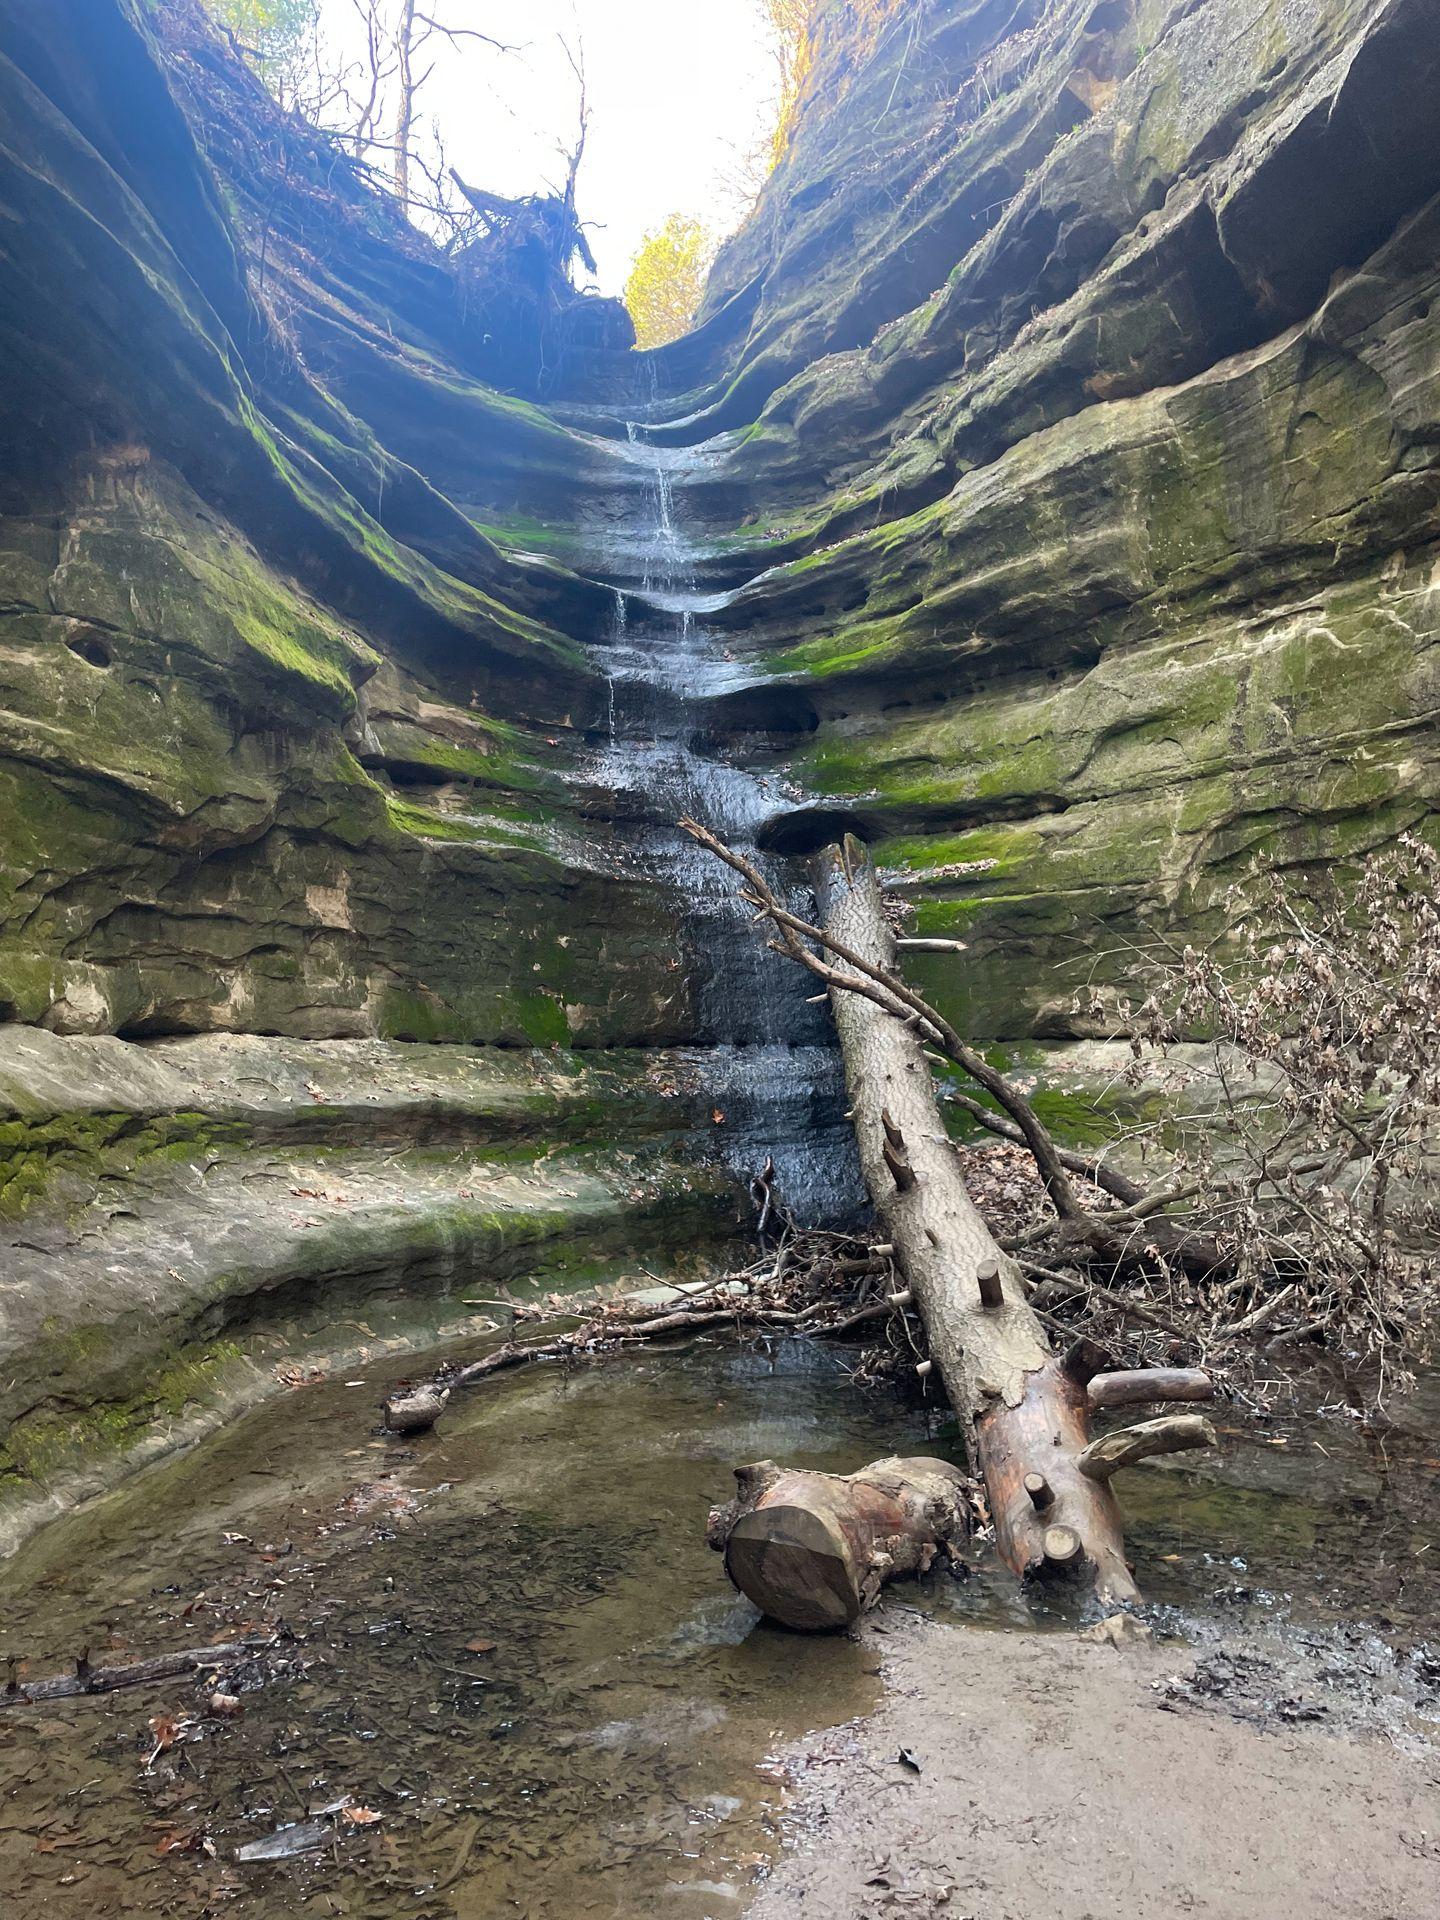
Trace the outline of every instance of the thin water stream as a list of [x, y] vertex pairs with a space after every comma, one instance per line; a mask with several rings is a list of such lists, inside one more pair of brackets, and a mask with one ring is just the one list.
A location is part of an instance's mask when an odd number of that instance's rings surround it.
[[813, 905], [802, 877], [756, 849], [756, 833], [798, 797], [717, 742], [713, 717], [719, 697], [753, 685], [753, 675], [733, 662], [705, 616], [715, 603], [696, 583], [695, 549], [683, 525], [685, 480], [703, 470], [706, 451], [655, 447], [632, 422], [618, 451], [622, 460], [621, 504], [591, 532], [590, 571], [611, 584], [615, 596], [612, 626], [592, 647], [609, 680], [608, 736], [599, 746], [592, 775], [595, 786], [612, 797], [625, 861], [684, 904], [689, 970], [697, 983], [696, 1029], [707, 1052], [707, 1082], [718, 1114], [716, 1144], [734, 1172], [747, 1180], [773, 1154], [786, 1202], [808, 1223], [853, 1217], [862, 1190], [853, 1141], [844, 1117], [843, 1077], [826, 1009], [811, 1003], [813, 981], [767, 952], [737, 894], [735, 877], [676, 828], [681, 816], [693, 815], [759, 862], [804, 911]]

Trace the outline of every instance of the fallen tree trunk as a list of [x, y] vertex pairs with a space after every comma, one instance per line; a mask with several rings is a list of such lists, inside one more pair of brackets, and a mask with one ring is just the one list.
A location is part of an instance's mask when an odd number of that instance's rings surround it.
[[[1029, 1305], [1018, 1266], [1001, 1251], [970, 1198], [942, 1121], [918, 1022], [906, 1023], [861, 993], [832, 986], [829, 996], [841, 1044], [861, 1164], [869, 1190], [926, 1328], [932, 1355], [969, 1440], [972, 1460], [985, 1482], [1000, 1556], [1020, 1575], [1089, 1563], [1101, 1598], [1122, 1600], [1138, 1596], [1125, 1559], [1120, 1512], [1108, 1484], [1083, 1475], [1078, 1460], [1090, 1442], [1087, 1385], [1104, 1358], [1082, 1350], [1058, 1357]], [[843, 962], [845, 949], [870, 965], [894, 972], [896, 955], [873, 867], [863, 849], [850, 842], [819, 854], [816, 879], [823, 929]]]
[[736, 1468], [737, 1498], [711, 1513], [706, 1538], [713, 1549], [723, 1552], [730, 1580], [770, 1617], [796, 1629], [815, 1631], [845, 1626], [872, 1604], [886, 1580], [927, 1570], [939, 1550], [968, 1536], [973, 1510], [971, 1483], [953, 1464], [930, 1458], [886, 1458], [848, 1476], [779, 1468], [772, 1460]]

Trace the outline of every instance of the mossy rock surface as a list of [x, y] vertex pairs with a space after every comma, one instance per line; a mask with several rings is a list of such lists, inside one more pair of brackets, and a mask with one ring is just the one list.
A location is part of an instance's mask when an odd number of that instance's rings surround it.
[[765, 774], [777, 817], [804, 801], [862, 826], [921, 932], [962, 937], [963, 955], [917, 957], [914, 978], [973, 1036], [1002, 1045], [1067, 1138], [1106, 1139], [1124, 1106], [1026, 1052], [1073, 1037], [1079, 988], [1129, 975], [1147, 942], [1224, 939], [1232, 886], [1346, 869], [1402, 829], [1436, 830], [1440, 541], [1440, 53], [1430, 0], [1334, 0], [926, 5], [902, 34], [873, 6], [821, 9], [808, 104], [751, 220], [722, 253], [701, 331], [654, 356], [592, 354], [566, 371], [549, 405], [500, 389], [462, 280], [347, 172], [290, 143], [217, 42], [208, 67], [163, 38], [165, 5], [57, 0], [42, 26], [19, 9], [0, 72], [7, 169], [0, 359], [0, 1207], [17, 1303], [0, 1338], [11, 1479], [28, 1487], [87, 1457], [116, 1457], [224, 1391], [260, 1329], [358, 1302], [578, 1259], [581, 1247], [698, 1239], [730, 1217], [696, 1158], [710, 1121], [700, 1068], [664, 1050], [714, 1036], [709, 949], [673, 868], [634, 851], [672, 829], [669, 790], [626, 792], [605, 755], [617, 590], [645, 579], [657, 476], [621, 424], [633, 403], [668, 462], [725, 679], [685, 740]]

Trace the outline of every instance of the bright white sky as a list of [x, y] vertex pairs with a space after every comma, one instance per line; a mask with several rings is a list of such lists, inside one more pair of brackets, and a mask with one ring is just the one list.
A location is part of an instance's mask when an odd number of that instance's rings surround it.
[[[509, 43], [523, 43], [520, 52], [503, 56], [476, 42], [430, 41], [435, 70], [421, 97], [421, 126], [439, 120], [449, 160], [468, 181], [512, 196], [563, 183], [565, 164], [557, 150], [574, 142], [577, 85], [560, 42], [583, 48], [590, 101], [590, 132], [578, 197], [605, 292], [619, 293], [643, 234], [674, 212], [693, 214], [722, 234], [735, 225], [744, 209], [743, 162], [773, 118], [778, 79], [773, 43], [758, 0], [432, 0], [436, 17], [453, 26], [472, 26]], [[351, 0], [321, 0], [324, 31], [344, 43], [353, 14]]]

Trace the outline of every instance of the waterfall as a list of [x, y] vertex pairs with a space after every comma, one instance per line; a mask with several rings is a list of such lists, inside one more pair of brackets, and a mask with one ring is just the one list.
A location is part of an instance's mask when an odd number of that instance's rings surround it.
[[[624, 645], [627, 628], [628, 611], [624, 590], [617, 586], [613, 589], [614, 603], [611, 638], [614, 651], [617, 658]], [[616, 684], [612, 665], [607, 665], [607, 705], [608, 739], [613, 749], [617, 741], [617, 723]]]
[[650, 444], [635, 422], [627, 422], [624, 446], [628, 482], [619, 536], [597, 536], [596, 568], [612, 580], [617, 601], [602, 659], [610, 691], [608, 737], [598, 755], [597, 779], [615, 793], [629, 870], [640, 869], [683, 903], [689, 970], [697, 982], [702, 1075], [716, 1115], [713, 1143], [736, 1175], [747, 1180], [773, 1155], [786, 1201], [803, 1221], [850, 1218], [862, 1195], [838, 1056], [826, 1008], [810, 1004], [811, 978], [767, 951], [737, 893], [733, 875], [676, 829], [680, 815], [692, 814], [760, 863], [773, 883], [808, 912], [809, 890], [774, 857], [756, 851], [756, 833], [787, 803], [769, 778], [728, 758], [713, 716], [716, 697], [750, 683], [750, 676], [730, 660], [705, 614], [714, 603], [698, 588], [693, 545], [684, 532], [682, 506], [684, 479], [698, 456]]

